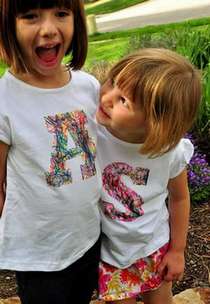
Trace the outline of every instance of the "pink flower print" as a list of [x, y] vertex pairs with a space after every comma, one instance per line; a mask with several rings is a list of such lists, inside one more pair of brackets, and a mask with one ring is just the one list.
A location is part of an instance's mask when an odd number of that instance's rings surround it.
[[103, 263], [104, 272], [106, 273], [109, 272], [114, 273], [116, 270], [117, 269], [113, 266], [106, 263]]
[[143, 259], [139, 259], [135, 264], [137, 268], [142, 270], [143, 271], [144, 271], [147, 265], [147, 262], [142, 258]]
[[122, 283], [127, 283], [129, 285], [135, 285], [139, 283], [139, 276], [135, 273], [131, 271], [130, 271], [127, 269], [123, 270], [121, 273], [121, 277], [120, 275]]
[[107, 284], [110, 280], [111, 279], [111, 275], [107, 274], [103, 274], [105, 275], [100, 276], [99, 284], [99, 288], [100, 294], [105, 294], [107, 290]]

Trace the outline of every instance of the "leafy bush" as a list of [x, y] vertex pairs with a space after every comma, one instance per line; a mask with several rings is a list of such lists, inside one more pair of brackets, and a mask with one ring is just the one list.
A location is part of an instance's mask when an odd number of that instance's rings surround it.
[[209, 39], [210, 31], [208, 28], [204, 30], [200, 30], [196, 31], [190, 28], [186, 28], [181, 32], [181, 36], [177, 31], [174, 34], [176, 41], [176, 51], [186, 57], [199, 69], [203, 70], [208, 64], [210, 56], [210, 41]]
[[128, 54], [132, 52], [141, 48], [165, 48], [175, 50], [175, 42], [173, 37], [172, 36], [165, 33], [158, 33], [154, 34], [145, 33], [141, 34], [132, 36], [129, 40], [128, 46], [126, 52], [126, 54]]
[[202, 102], [199, 111], [197, 120], [195, 124], [195, 130], [197, 134], [197, 136], [201, 137], [208, 138], [209, 148], [209, 152], [210, 150], [210, 65], [208, 65], [206, 69], [203, 72], [203, 87]]
[[207, 66], [209, 62], [210, 56], [210, 42], [209, 38], [210, 34], [210, 29], [207, 28], [199, 30], [195, 30], [189, 26], [183, 29], [179, 30], [162, 32], [155, 34], [144, 34], [132, 37], [131, 38], [128, 47], [127, 53], [130, 53], [131, 51], [146, 47], [159, 47], [168, 48], [177, 52], [188, 58], [194, 65], [203, 70]]
[[204, 203], [208, 201], [210, 197], [210, 167], [208, 164], [206, 157], [207, 156], [202, 153], [201, 153], [197, 145], [195, 140], [192, 135], [188, 135], [187, 137], [193, 142], [195, 148], [195, 152], [192, 158], [188, 167], [188, 175], [189, 187], [191, 198], [194, 203]]
[[204, 155], [199, 153], [195, 153], [189, 165], [188, 173], [189, 185], [191, 197], [193, 202], [198, 203], [203, 203], [208, 201], [210, 197], [210, 167], [209, 167]]

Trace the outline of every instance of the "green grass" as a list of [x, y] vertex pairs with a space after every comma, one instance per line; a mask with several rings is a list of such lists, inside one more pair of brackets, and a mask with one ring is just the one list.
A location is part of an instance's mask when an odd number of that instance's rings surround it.
[[87, 58], [85, 66], [89, 69], [91, 65], [101, 61], [106, 61], [115, 62], [119, 59], [124, 55], [130, 39], [132, 37], [145, 34], [146, 35], [154, 34], [165, 33], [170, 36], [173, 31], [186, 29], [188, 27], [195, 27], [204, 29], [209, 28], [210, 24], [210, 18], [204, 18], [200, 19], [192, 20], [179, 23], [151, 26], [147, 26], [143, 28], [133, 29], [125, 31], [121, 31], [98, 34], [89, 37], [89, 49]]
[[85, 67], [89, 69], [92, 65], [97, 63], [98, 62], [103, 61], [114, 62], [121, 58], [125, 53], [125, 51], [127, 47], [129, 39], [119, 38], [114, 40], [112, 40], [106, 41], [108, 40], [91, 43], [89, 45], [89, 49]]
[[141, 34], [150, 34], [160, 32], [169, 32], [173, 30], [177, 30], [188, 26], [193, 27], [207, 26], [210, 25], [210, 18], [199, 18], [201, 19], [197, 19], [185, 21], [177, 23], [164, 24], [158, 25], [151, 25], [139, 28], [129, 29], [130, 30], [117, 31], [102, 33], [98, 33], [90, 36], [89, 39], [90, 42], [97, 41], [114, 39], [119, 38], [132, 37], [130, 36]]
[[91, 14], [95, 14], [95, 15], [99, 14], [103, 14], [115, 12], [122, 9], [141, 3], [148, 0], [110, 0], [106, 1], [98, 1], [92, 4], [88, 4], [85, 6], [85, 10], [87, 15]]

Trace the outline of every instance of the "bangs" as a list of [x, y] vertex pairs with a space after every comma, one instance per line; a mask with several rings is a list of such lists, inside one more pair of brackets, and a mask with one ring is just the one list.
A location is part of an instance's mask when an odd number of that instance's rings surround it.
[[25, 13], [30, 10], [33, 9], [41, 8], [42, 9], [47, 9], [55, 7], [58, 7], [72, 9], [73, 7], [74, 0], [30, 0], [17, 0], [15, 1], [13, 0], [9, 3], [11, 3], [11, 6], [13, 6], [12, 11], [13, 11], [15, 16], [16, 16], [21, 13]]
[[135, 62], [131, 62], [121, 70], [120, 71], [114, 78], [116, 84], [132, 102], [140, 102], [140, 90], [141, 86], [140, 81], [141, 83], [141, 77], [139, 71], [140, 70], [137, 70]]

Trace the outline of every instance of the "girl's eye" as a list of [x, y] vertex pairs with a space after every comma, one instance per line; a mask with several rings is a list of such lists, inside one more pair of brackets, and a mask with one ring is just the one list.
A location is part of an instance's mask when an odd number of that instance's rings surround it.
[[59, 10], [61, 11], [57, 11], [56, 16], [60, 18], [62, 18], [70, 16], [71, 12], [70, 10]]
[[38, 16], [36, 13], [26, 13], [20, 16], [21, 19], [32, 20], [36, 19]]
[[122, 96], [121, 95], [120, 100], [121, 103], [124, 107], [129, 108], [129, 104], [127, 100]]

